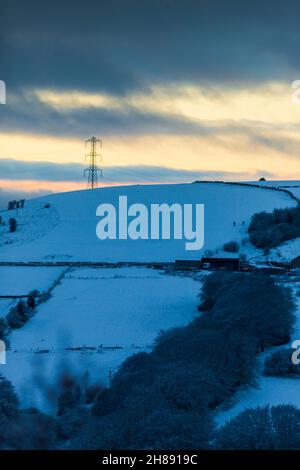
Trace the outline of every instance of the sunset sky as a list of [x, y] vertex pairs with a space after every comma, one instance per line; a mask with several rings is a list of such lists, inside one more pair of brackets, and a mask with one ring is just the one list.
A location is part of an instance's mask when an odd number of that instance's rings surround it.
[[8, 193], [61, 191], [86, 188], [83, 176], [85, 150], [83, 141], [94, 135], [103, 140], [102, 185], [164, 182], [188, 182], [196, 179], [255, 180], [262, 176], [271, 179], [300, 179], [300, 105], [292, 102], [292, 81], [300, 79], [300, 3], [295, 1], [186, 0], [98, 0], [48, 2], [11, 0], [0, 6], [0, 79], [7, 83], [7, 104], [0, 107], [0, 194]]

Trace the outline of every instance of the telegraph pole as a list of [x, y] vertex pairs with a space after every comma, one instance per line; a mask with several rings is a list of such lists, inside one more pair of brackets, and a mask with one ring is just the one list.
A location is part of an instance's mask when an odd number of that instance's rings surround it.
[[89, 160], [89, 167], [84, 170], [84, 177], [88, 172], [88, 178], [87, 189], [95, 189], [98, 185], [98, 171], [102, 177], [102, 169], [98, 167], [97, 162], [98, 156], [101, 162], [101, 155], [97, 153], [97, 147], [102, 148], [102, 140], [93, 137], [85, 141], [86, 148], [89, 144], [90, 148], [90, 152], [86, 156]]

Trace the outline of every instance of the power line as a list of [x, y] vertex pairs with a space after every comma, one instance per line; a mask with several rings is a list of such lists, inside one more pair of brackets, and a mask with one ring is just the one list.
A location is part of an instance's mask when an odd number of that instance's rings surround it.
[[93, 137], [85, 141], [86, 146], [90, 145], [90, 152], [86, 156], [89, 160], [89, 167], [84, 170], [84, 177], [88, 172], [88, 178], [87, 189], [95, 189], [98, 185], [98, 173], [99, 171], [102, 178], [102, 169], [98, 167], [97, 162], [97, 158], [101, 159], [101, 155], [97, 153], [97, 146], [101, 146], [99, 147], [102, 148], [102, 140]]

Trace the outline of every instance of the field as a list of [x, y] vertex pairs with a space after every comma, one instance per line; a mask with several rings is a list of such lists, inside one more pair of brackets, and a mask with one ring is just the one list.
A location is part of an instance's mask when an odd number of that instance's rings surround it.
[[45, 303], [40, 305], [36, 315], [21, 329], [14, 332], [11, 337], [11, 351], [8, 352], [7, 365], [3, 367], [3, 373], [12, 380], [22, 397], [23, 405], [34, 405], [37, 399], [40, 404], [41, 397], [34, 382], [36, 375], [42, 375], [44, 381], [52, 383], [62, 369], [70, 368], [80, 375], [87, 371], [93, 380], [100, 379], [107, 383], [109, 371], [114, 371], [126, 357], [136, 352], [149, 349], [160, 330], [183, 325], [189, 322], [197, 313], [197, 295], [200, 289], [200, 283], [192, 278], [164, 274], [154, 269], [133, 268], [105, 269], [74, 269], [68, 272], [52, 293], [52, 297]]

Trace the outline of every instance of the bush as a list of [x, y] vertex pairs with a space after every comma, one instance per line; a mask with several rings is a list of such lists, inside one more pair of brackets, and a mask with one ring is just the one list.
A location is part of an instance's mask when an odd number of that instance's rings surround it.
[[280, 351], [275, 352], [266, 358], [264, 366], [264, 375], [267, 376], [289, 377], [296, 376], [300, 376], [300, 366], [293, 364], [291, 358], [293, 352], [289, 349], [285, 349]]
[[[175, 450], [198, 449], [210, 449], [214, 431], [214, 425], [212, 419], [207, 413], [203, 415], [164, 408], [160, 402], [153, 401], [154, 397], [153, 393], [149, 394], [145, 388], [145, 394], [133, 395], [131, 403], [126, 402], [126, 406], [107, 416], [94, 418], [86, 422], [80, 432], [68, 445], [68, 449], [104, 449], [123, 450], [142, 449], [146, 450], [153, 449]], [[147, 394], [151, 400], [147, 407], [141, 405], [135, 398], [142, 398], [145, 403]]]
[[68, 439], [74, 438], [74, 437], [81, 429], [84, 425], [89, 419], [88, 410], [80, 408], [73, 409], [66, 409], [62, 416], [59, 418], [57, 427], [58, 433], [58, 437], [63, 440]]
[[55, 419], [38, 411], [34, 408], [20, 411], [18, 415], [15, 419], [6, 422], [4, 431], [1, 437], [2, 442], [0, 447], [4, 449], [25, 450], [46, 450], [55, 448], [57, 441], [56, 423]]
[[27, 303], [26, 301], [28, 307], [32, 310], [35, 308], [35, 297], [31, 295], [29, 295], [27, 299]]
[[22, 300], [18, 302], [17, 306], [12, 308], [9, 312], [6, 317], [6, 322], [9, 328], [16, 329], [21, 327], [31, 318], [32, 314], [31, 308], [23, 301]]
[[40, 291], [36, 289], [35, 289], [31, 291], [30, 290], [29, 295], [35, 298], [39, 296], [40, 295]]
[[204, 417], [200, 415], [183, 412], [171, 412], [165, 409], [155, 409], [150, 413], [141, 422], [137, 431], [135, 441], [136, 445], [141, 449], [185, 450], [195, 450], [208, 449], [211, 445], [210, 443], [213, 435], [214, 427], [211, 419], [207, 415]]
[[220, 271], [216, 271], [205, 278], [199, 297], [200, 297], [202, 302], [198, 308], [199, 311], [206, 311], [211, 309], [219, 295], [222, 295], [222, 290], [226, 289], [232, 282], [234, 282], [237, 276], [235, 273], [225, 272]]
[[15, 232], [17, 229], [17, 222], [15, 218], [10, 218], [9, 221], [9, 229], [11, 233]]
[[17, 396], [11, 383], [5, 379], [1, 374], [0, 376], [0, 420], [6, 418], [11, 419], [17, 416], [18, 412], [18, 408], [19, 404]]
[[300, 448], [300, 410], [291, 405], [282, 405], [274, 407], [260, 407], [246, 410], [225, 424], [218, 433], [216, 446], [220, 449], [229, 450], [291, 450]]
[[226, 252], [233, 253], [237, 253], [239, 251], [239, 247], [238, 243], [234, 241], [230, 241], [230, 242], [224, 244], [223, 249]]
[[300, 236], [300, 206], [299, 204], [296, 208], [276, 209], [271, 213], [262, 212], [253, 215], [248, 230], [250, 242], [255, 246], [259, 248], [271, 248], [280, 245], [282, 242], [296, 238]]
[[[248, 274], [236, 273], [222, 278], [219, 273], [213, 273], [208, 280], [208, 285], [204, 284], [202, 292], [202, 299], [211, 303], [212, 307], [208, 312], [204, 312], [201, 317], [197, 320], [202, 327], [221, 330], [226, 334], [233, 332], [243, 336], [247, 332], [248, 341], [255, 345], [258, 350], [262, 350], [266, 347], [280, 345], [289, 341], [294, 319], [293, 311], [295, 307], [292, 298], [291, 292], [288, 288], [277, 285], [270, 276], [254, 273]], [[215, 286], [215, 292], [213, 292], [212, 286]]]
[[77, 379], [71, 375], [67, 373], [63, 373], [60, 378], [59, 384], [60, 392], [58, 399], [58, 413], [57, 411], [58, 416], [62, 416], [66, 411], [75, 409], [81, 404], [82, 396], [82, 389]]
[[[201, 389], [198, 384], [199, 393], [205, 397], [209, 408], [213, 408], [225, 401], [241, 386], [250, 384], [255, 385], [256, 374], [255, 369], [256, 364], [255, 347], [244, 334], [238, 335], [234, 333], [225, 334], [221, 331], [209, 330], [196, 322], [187, 329], [166, 341], [159, 342], [152, 353], [164, 364], [164, 369], [166, 363], [176, 363], [180, 357], [181, 363], [180, 373], [184, 369], [185, 375], [195, 382], [200, 384], [196, 376], [201, 375]], [[196, 364], [199, 372], [195, 372], [195, 365], [192, 364]]]

